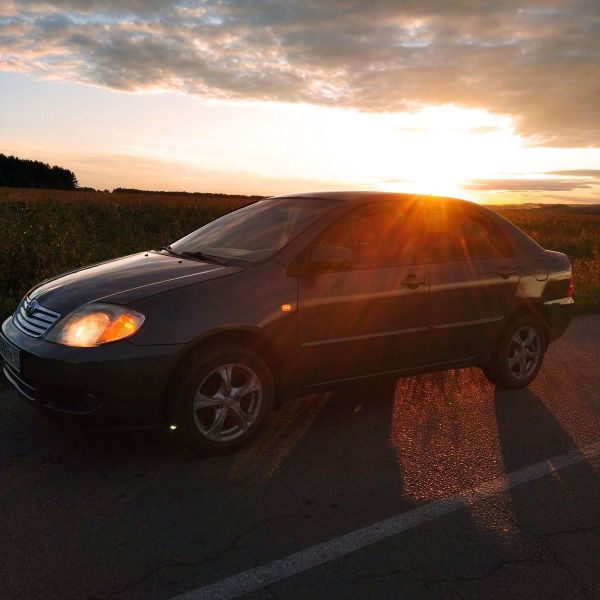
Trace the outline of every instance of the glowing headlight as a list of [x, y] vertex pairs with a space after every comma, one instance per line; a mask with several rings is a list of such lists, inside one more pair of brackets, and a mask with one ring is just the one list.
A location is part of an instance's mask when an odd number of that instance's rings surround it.
[[127, 338], [136, 333], [142, 325], [145, 319], [144, 315], [126, 307], [115, 305], [97, 303], [85, 306], [75, 311], [57, 323], [48, 334], [46, 340], [70, 346], [91, 347]]

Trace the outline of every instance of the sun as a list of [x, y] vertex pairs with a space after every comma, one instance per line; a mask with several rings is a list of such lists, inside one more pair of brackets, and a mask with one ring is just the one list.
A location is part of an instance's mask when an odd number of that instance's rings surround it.
[[[482, 110], [466, 109], [453, 106], [424, 107], [415, 112], [375, 115], [356, 113], [341, 122], [337, 139], [342, 140], [336, 147], [336, 158], [327, 166], [338, 171], [334, 176], [355, 186], [368, 181], [368, 187], [391, 191], [470, 197], [473, 193], [460, 187], [473, 178], [497, 177], [499, 171], [511, 162], [515, 154], [523, 145], [522, 140], [514, 131], [514, 124], [510, 118], [494, 115]], [[341, 127], [353, 133], [347, 140]], [[331, 122], [326, 125], [331, 128]]]

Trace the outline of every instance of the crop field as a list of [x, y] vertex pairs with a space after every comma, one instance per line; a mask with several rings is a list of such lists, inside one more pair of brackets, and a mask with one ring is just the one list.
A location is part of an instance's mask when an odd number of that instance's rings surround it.
[[[216, 197], [195, 195], [88, 192], [0, 188], [0, 320], [9, 315], [22, 295], [34, 284], [47, 277], [85, 265], [123, 255], [164, 245], [227, 212], [255, 200], [245, 196]], [[546, 248], [568, 253], [574, 266], [577, 310], [583, 312], [600, 310], [600, 208], [594, 209], [563, 207], [528, 208], [495, 208], [520, 227]]]
[[41, 280], [78, 267], [143, 250], [160, 247], [169, 243], [223, 214], [252, 201], [248, 196], [219, 198], [184, 195], [162, 195], [131, 193], [88, 192], [0, 188], [0, 320], [12, 313], [17, 302], [28, 289]]

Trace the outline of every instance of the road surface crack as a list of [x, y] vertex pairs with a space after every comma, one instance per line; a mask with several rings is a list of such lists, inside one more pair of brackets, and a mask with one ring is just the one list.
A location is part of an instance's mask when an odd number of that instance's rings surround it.
[[581, 533], [595, 530], [600, 528], [600, 523], [595, 525], [569, 528], [542, 533], [538, 532], [526, 527], [518, 518], [516, 518], [502, 507], [495, 504], [493, 500], [489, 498], [484, 500], [501, 514], [508, 521], [513, 524], [516, 529], [528, 535], [536, 541], [542, 550], [546, 552], [556, 566], [567, 574], [571, 582], [573, 588], [581, 597], [588, 597], [588, 591], [569, 567], [558, 555], [550, 545], [550, 538], [565, 534], [576, 533]]
[[229, 543], [226, 547], [212, 555], [197, 561], [175, 561], [159, 565], [149, 570], [145, 575], [134, 581], [124, 584], [118, 588], [106, 595], [91, 594], [90, 600], [109, 600], [118, 596], [145, 582], [159, 572], [171, 568], [188, 568], [201, 566], [215, 561], [226, 555], [238, 547], [242, 539], [250, 534], [263, 525], [276, 521], [283, 520], [298, 516], [295, 514], [285, 514], [272, 517], [255, 522], [252, 526], [238, 533]]
[[398, 569], [389, 570], [384, 573], [373, 573], [357, 577], [346, 581], [349, 583], [355, 584], [363, 581], [375, 579], [385, 579], [390, 577], [399, 576], [409, 580], [423, 582], [428, 589], [434, 584], [445, 583], [480, 582], [494, 575], [505, 567], [517, 564], [531, 563], [540, 564], [553, 564], [553, 561], [541, 560], [541, 552], [537, 552], [532, 556], [527, 558], [517, 559], [504, 559], [499, 561], [480, 575], [460, 575], [444, 577], [430, 577], [424, 573], [422, 567], [416, 567], [408, 570]]

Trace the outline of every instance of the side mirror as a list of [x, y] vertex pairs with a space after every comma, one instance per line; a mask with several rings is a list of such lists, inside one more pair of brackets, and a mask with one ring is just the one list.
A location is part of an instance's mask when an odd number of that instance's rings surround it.
[[309, 269], [321, 271], [336, 270], [341, 270], [350, 266], [353, 260], [353, 252], [348, 248], [340, 246], [322, 245], [318, 245], [313, 252], [309, 260]]

